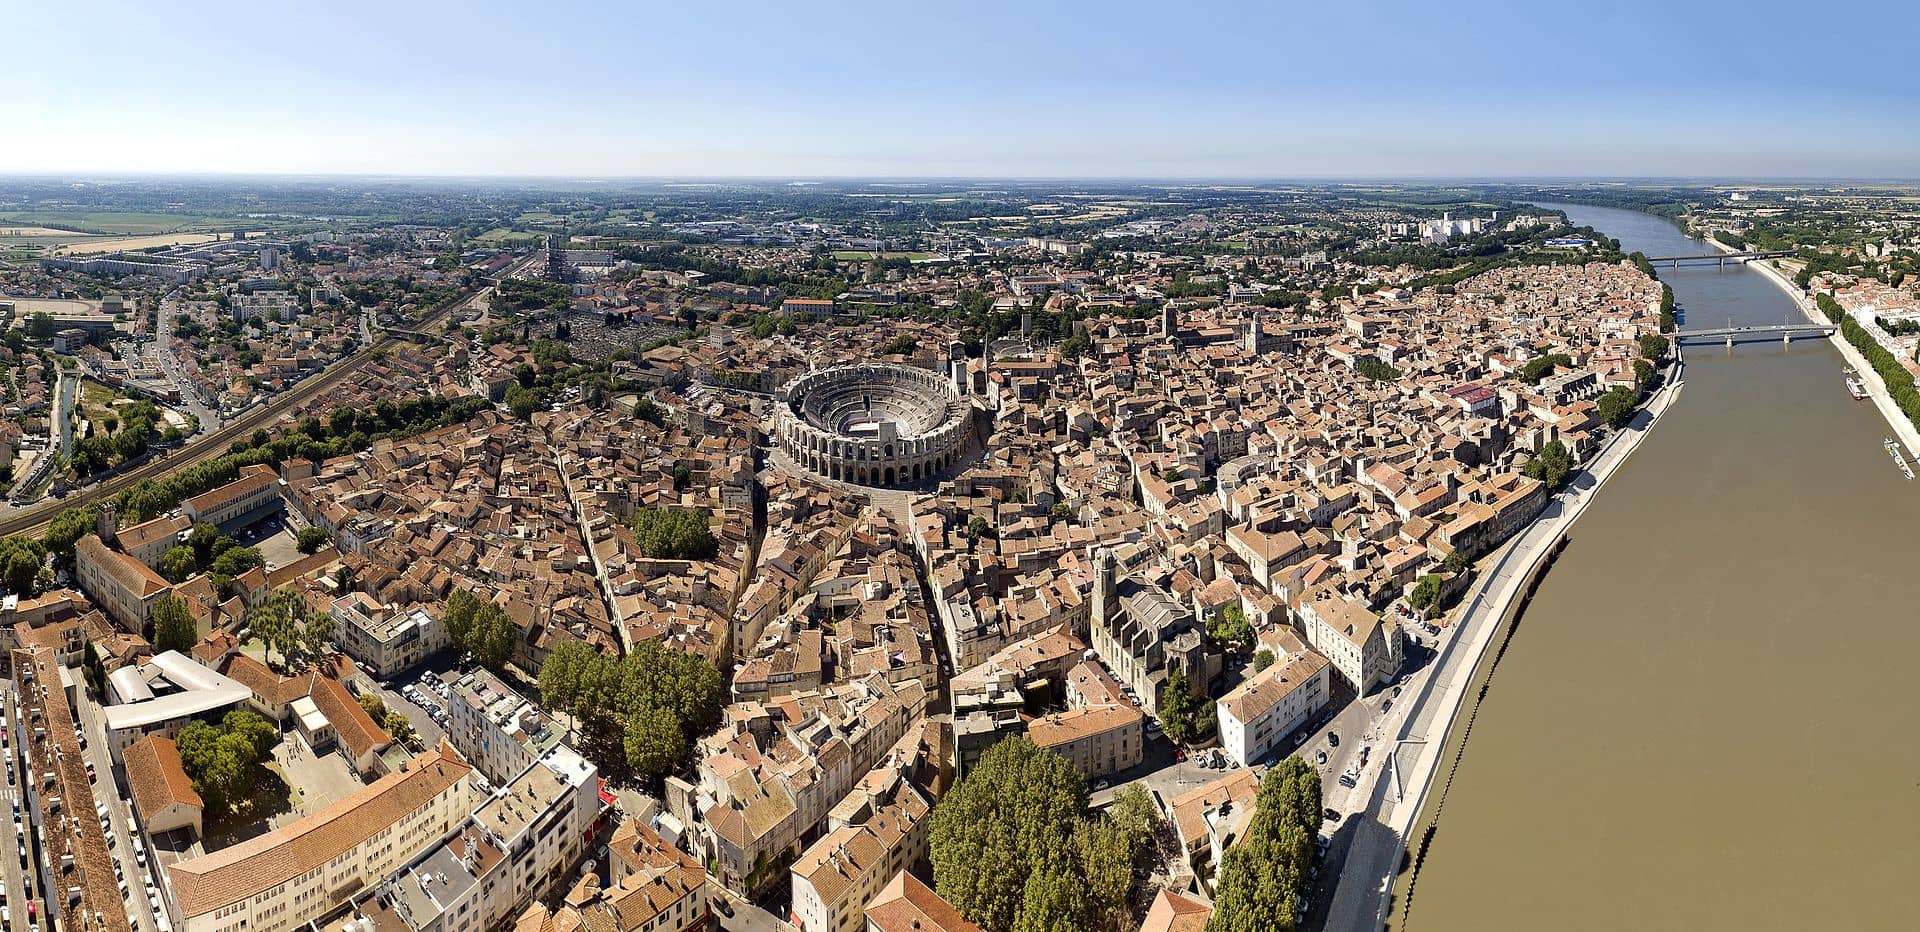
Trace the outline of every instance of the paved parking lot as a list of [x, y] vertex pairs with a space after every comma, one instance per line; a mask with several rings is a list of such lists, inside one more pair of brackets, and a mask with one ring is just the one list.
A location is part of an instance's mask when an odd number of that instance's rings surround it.
[[[444, 700], [423, 681], [424, 676], [433, 670], [426, 668], [412, 670], [385, 683], [376, 684], [379, 694], [389, 710], [398, 712], [408, 719], [422, 744], [428, 747], [437, 746], [445, 735], [445, 727], [434, 718], [434, 714], [445, 715]], [[422, 701], [417, 703], [406, 697], [403, 692], [409, 685], [417, 688]], [[453, 674], [447, 673], [448, 680]]]
[[243, 530], [236, 538], [240, 544], [258, 549], [267, 567], [277, 568], [298, 561], [305, 556], [299, 552], [296, 532], [280, 514], [273, 514]]

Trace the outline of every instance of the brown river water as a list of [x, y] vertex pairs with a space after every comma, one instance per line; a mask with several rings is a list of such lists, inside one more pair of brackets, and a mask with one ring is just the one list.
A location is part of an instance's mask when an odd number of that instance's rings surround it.
[[[1412, 932], [1501, 932], [1505, 930], [1920, 930], [1920, 731], [1913, 670], [1920, 644], [1920, 480], [1905, 479], [1880, 444], [1891, 431], [1872, 404], [1847, 396], [1841, 355], [1821, 339], [1690, 346], [1682, 395], [1573, 527], [1569, 546], [1541, 583], [1491, 681], [1402, 921], [1396, 903], [1393, 927]], [[1755, 270], [1708, 266], [1659, 272], [1675, 290], [1684, 328], [1781, 322], [1796, 312], [1787, 296]], [[1553, 204], [1649, 256], [1711, 252], [1660, 217], [1605, 208]]]

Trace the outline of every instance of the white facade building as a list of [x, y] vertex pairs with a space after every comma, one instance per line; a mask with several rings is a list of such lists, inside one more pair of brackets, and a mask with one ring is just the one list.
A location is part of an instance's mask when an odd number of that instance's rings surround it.
[[1330, 662], [1316, 653], [1304, 652], [1285, 658], [1252, 675], [1217, 701], [1217, 720], [1222, 749], [1236, 766], [1247, 767], [1279, 749], [1284, 737], [1305, 723], [1330, 700]]

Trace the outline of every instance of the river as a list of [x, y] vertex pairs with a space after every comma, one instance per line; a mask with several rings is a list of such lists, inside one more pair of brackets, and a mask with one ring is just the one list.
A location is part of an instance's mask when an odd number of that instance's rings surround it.
[[[1685, 390], [1572, 529], [1570, 544], [1538, 589], [1491, 681], [1414, 890], [1404, 929], [1414, 932], [1529, 930], [1828, 930], [1920, 928], [1920, 738], [1910, 669], [1920, 652], [1920, 625], [1908, 614], [1920, 571], [1920, 481], [1905, 480], [1879, 445], [1890, 429], [1871, 404], [1847, 396], [1839, 353], [1821, 339], [1688, 347]], [[1658, 270], [1674, 290], [1686, 327], [1779, 323], [1797, 314], [1790, 299], [1755, 270], [1708, 267]], [[1711, 253], [1664, 218], [1623, 210], [1560, 204], [1576, 224], [1590, 225], [1649, 255]]]

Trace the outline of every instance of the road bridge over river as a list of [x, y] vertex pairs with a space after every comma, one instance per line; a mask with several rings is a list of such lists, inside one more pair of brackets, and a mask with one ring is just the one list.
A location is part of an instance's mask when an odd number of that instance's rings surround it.
[[1836, 328], [1832, 325], [1804, 322], [1776, 325], [1729, 326], [1720, 328], [1707, 328], [1677, 331], [1670, 335], [1675, 341], [1706, 340], [1724, 340], [1729, 346], [1743, 338], [1756, 336], [1769, 337], [1778, 334], [1783, 342], [1790, 343], [1794, 335], [1812, 335], [1825, 336], [1831, 334]]
[[1648, 262], [1655, 265], [1665, 263], [1677, 268], [1683, 263], [1702, 262], [1715, 262], [1723, 269], [1729, 260], [1741, 263], [1758, 259], [1768, 259], [1789, 257], [1794, 254], [1790, 251], [1775, 251], [1715, 252], [1717, 253], [1648, 257]]

